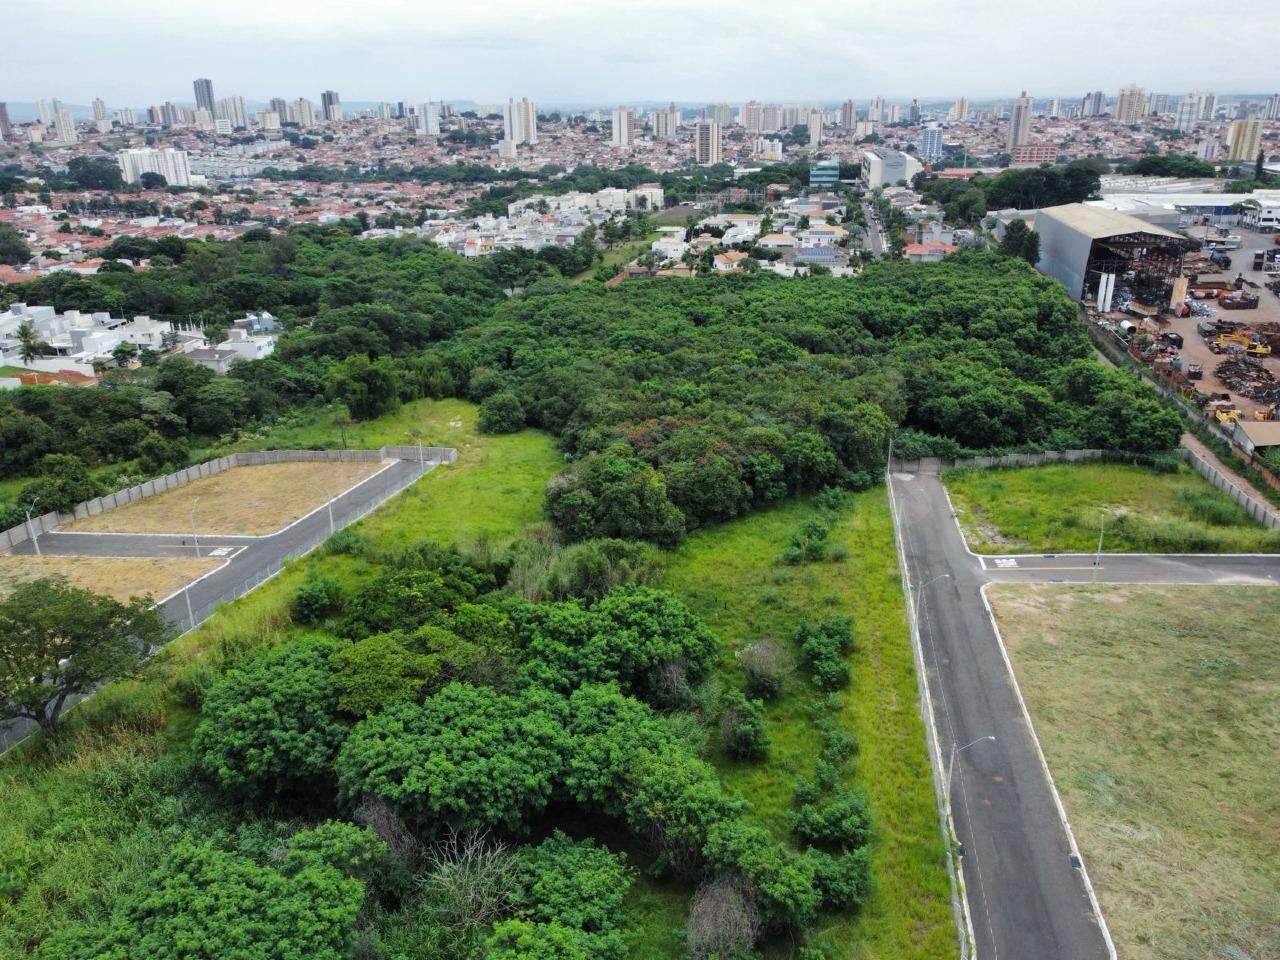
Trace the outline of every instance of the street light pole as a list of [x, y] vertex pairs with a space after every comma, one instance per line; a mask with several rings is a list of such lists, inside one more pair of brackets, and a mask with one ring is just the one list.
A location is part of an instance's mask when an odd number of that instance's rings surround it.
[[31, 514], [37, 503], [40, 497], [36, 497], [26, 509], [26, 523], [28, 535], [32, 542], [36, 555], [40, 557], [41, 553], [38, 541], [38, 537], [34, 532], [34, 528], [31, 522]]
[[1105, 511], [1102, 511], [1100, 518], [1100, 530], [1098, 544], [1093, 567], [1092, 582], [1096, 583], [1097, 572], [1100, 566], [1105, 526]]
[[916, 590], [916, 595], [913, 607], [913, 617], [915, 621], [917, 632], [919, 629], [919, 615], [921, 603], [923, 599], [925, 590], [932, 584], [942, 579], [949, 578], [950, 573], [943, 573], [932, 578], [920, 585]]
[[196, 557], [200, 557], [198, 535], [196, 527], [195, 513], [200, 497], [194, 498], [190, 508], [190, 518], [193, 537], [194, 548]]
[[948, 765], [946, 783], [945, 787], [947, 800], [948, 815], [950, 815], [951, 799], [951, 789], [954, 766], [957, 756], [965, 750], [979, 743], [996, 740], [995, 735], [987, 735], [976, 739], [962, 746], [957, 747], [953, 741]]

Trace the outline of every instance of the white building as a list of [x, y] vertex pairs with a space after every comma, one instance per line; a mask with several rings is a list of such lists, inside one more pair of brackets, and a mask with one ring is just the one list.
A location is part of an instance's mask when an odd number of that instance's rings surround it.
[[417, 133], [437, 137], [440, 133], [440, 103], [433, 101], [419, 103], [414, 120], [414, 128]]
[[694, 143], [695, 151], [695, 162], [700, 165], [714, 165], [722, 162], [721, 130], [719, 122], [713, 120], [703, 119], [696, 122]]
[[861, 162], [862, 176], [869, 188], [874, 189], [897, 185], [904, 182], [909, 184], [914, 175], [922, 170], [922, 164], [913, 157], [903, 152], [879, 147], [863, 152]]
[[527, 97], [518, 100], [510, 98], [504, 112], [504, 139], [510, 140], [516, 145], [527, 144], [536, 145], [538, 141], [536, 108]]
[[59, 105], [55, 118], [55, 136], [58, 141], [65, 144], [73, 144], [78, 142], [78, 136], [75, 123], [69, 111]]
[[167, 185], [174, 186], [191, 186], [191, 176], [187, 151], [170, 148], [137, 148], [120, 151], [117, 155], [123, 178], [128, 183], [139, 183], [143, 173], [157, 173], [164, 177]]
[[633, 110], [628, 107], [618, 107], [612, 111], [611, 134], [611, 146], [622, 149], [630, 149], [633, 143], [635, 119]]
[[234, 128], [248, 128], [248, 119], [244, 98], [237, 95], [216, 101], [215, 118], [228, 120]]

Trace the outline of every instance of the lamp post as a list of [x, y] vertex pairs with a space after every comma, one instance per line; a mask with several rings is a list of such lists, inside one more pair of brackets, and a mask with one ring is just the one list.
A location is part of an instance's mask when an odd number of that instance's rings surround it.
[[1092, 582], [1096, 582], [1097, 573], [1101, 563], [1101, 556], [1105, 526], [1105, 517], [1106, 515], [1105, 510], [1101, 512], [1100, 521], [1100, 529], [1097, 549], [1093, 566], [1092, 577]]
[[994, 742], [997, 738], [993, 735], [985, 735], [958, 747], [953, 742], [948, 765], [945, 789], [946, 793], [948, 817], [950, 817], [951, 805], [951, 789], [954, 766], [957, 756], [965, 750], [982, 742]]
[[32, 512], [39, 500], [39, 497], [35, 497], [26, 509], [26, 523], [28, 535], [32, 542], [36, 555], [40, 557], [41, 553], [38, 541], [38, 537], [34, 532], [34, 528], [31, 522], [31, 516]]
[[195, 554], [196, 557], [199, 557], [199, 546], [195, 515], [196, 507], [199, 503], [200, 497], [198, 496], [194, 498], [190, 508], [190, 519], [192, 531]]
[[916, 625], [917, 632], [919, 629], [919, 613], [925, 590], [932, 584], [942, 579], [949, 578], [950, 573], [943, 573], [932, 578], [920, 585], [916, 590], [916, 595], [913, 610], [913, 615]]

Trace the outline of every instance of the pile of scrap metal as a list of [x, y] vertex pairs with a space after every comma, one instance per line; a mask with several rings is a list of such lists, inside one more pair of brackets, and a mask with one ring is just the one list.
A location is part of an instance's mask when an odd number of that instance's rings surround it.
[[1219, 380], [1232, 390], [1259, 403], [1270, 404], [1280, 402], [1280, 381], [1267, 369], [1259, 363], [1247, 357], [1235, 357], [1224, 361], [1217, 366], [1215, 372]]
[[1273, 351], [1269, 341], [1252, 328], [1243, 323], [1222, 319], [1197, 323], [1197, 331], [1211, 352], [1218, 354], [1233, 354], [1244, 353], [1250, 356], [1267, 356]]

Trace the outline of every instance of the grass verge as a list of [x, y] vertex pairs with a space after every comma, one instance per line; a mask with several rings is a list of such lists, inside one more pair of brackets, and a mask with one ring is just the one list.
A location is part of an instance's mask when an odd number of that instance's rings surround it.
[[990, 594], [1018, 679], [1121, 957], [1131, 960], [1201, 960], [1206, 957], [1255, 958], [1280, 956], [1280, 772], [1274, 750], [1280, 739], [1280, 652], [1275, 643], [1274, 614], [1277, 593], [1270, 587], [997, 585]]
[[1280, 552], [1280, 531], [1265, 529], [1250, 519], [1240, 507], [1185, 465], [1169, 473], [1125, 464], [1085, 463], [1002, 469], [946, 471], [943, 476], [970, 548], [979, 553], [1036, 552], [1091, 552], [1096, 549], [1102, 525], [1104, 552]]

